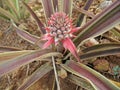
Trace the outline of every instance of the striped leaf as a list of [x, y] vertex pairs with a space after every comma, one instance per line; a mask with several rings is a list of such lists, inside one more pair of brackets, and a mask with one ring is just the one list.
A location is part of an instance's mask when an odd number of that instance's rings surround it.
[[93, 51], [104, 50], [113, 48], [117, 48], [120, 47], [120, 43], [108, 43], [104, 44], [99, 44], [86, 48], [82, 50], [83, 53], [92, 52]]
[[21, 66], [31, 62], [39, 58], [40, 59], [41, 58], [45, 58], [53, 56], [60, 56], [60, 52], [59, 54], [55, 54], [52, 52], [50, 51], [52, 50], [47, 49], [49, 50], [43, 49], [45, 50], [36, 50], [32, 52], [22, 55], [19, 56], [15, 58], [7, 60], [8, 61], [2, 62], [0, 64], [0, 77], [4, 74], [10, 72], [10, 71], [15, 69]]
[[28, 88], [41, 78], [46, 74], [52, 70], [52, 67], [48, 64], [50, 63], [47, 63], [43, 65], [33, 73], [32, 74], [31, 76], [27, 78], [27, 80], [17, 89], [20, 90], [26, 90]]
[[0, 54], [2, 52], [15, 51], [20, 51], [21, 49], [13, 47], [4, 46], [0, 46]]
[[42, 47], [44, 42], [45, 41], [39, 41], [40, 39], [41, 38], [34, 35], [32, 35], [26, 31], [21, 29], [18, 27], [13, 23], [13, 27], [14, 26], [17, 33], [20, 37], [29, 42], [33, 44], [35, 44], [39, 46], [40, 47]]
[[0, 54], [0, 63], [2, 61], [6, 61], [17, 57], [18, 56], [26, 54], [32, 52], [32, 50], [24, 50], [20, 51], [12, 51], [1, 53]]
[[18, 23], [18, 20], [10, 13], [6, 10], [4, 10], [4, 9], [0, 7], [0, 14], [5, 15], [3, 16], [10, 18], [8, 19], [12, 19], [15, 23]]
[[53, 0], [41, 0], [42, 2], [42, 4], [43, 6], [46, 19], [46, 20], [51, 17], [51, 16], [54, 12]]
[[71, 17], [72, 13], [73, 0], [62, 0], [62, 6], [63, 4], [62, 8], [63, 12], [64, 12]]
[[74, 40], [75, 44], [78, 45], [83, 41], [88, 39], [92, 37], [95, 37], [104, 33], [112, 28], [116, 25], [120, 23], [120, 0], [116, 0], [114, 3], [107, 8], [102, 11], [104, 12], [102, 12], [98, 15], [96, 16], [89, 22], [82, 27], [81, 26], [82, 32], [80, 32], [76, 38]]
[[44, 28], [45, 28], [43, 24], [34, 12], [24, 1], [23, 3], [24, 5], [33, 17], [37, 23], [40, 29], [41, 34], [45, 34], [46, 33]]
[[17, 10], [16, 6], [15, 6], [13, 1], [11, 0], [6, 0], [6, 4], [11, 10], [12, 12], [13, 10], [13, 15], [14, 13], [16, 17], [19, 18], [19, 12]]
[[76, 85], [77, 85], [87, 90], [95, 90], [89, 82], [83, 78], [77, 76], [72, 74], [70, 74], [65, 78], [68, 80]]
[[120, 52], [120, 47], [115, 47], [117, 48], [108, 48], [101, 50], [96, 50], [91, 52], [85, 53], [81, 55], [80, 54], [80, 59], [85, 60], [85, 59], [89, 59], [95, 57], [105, 56], [119, 54]]
[[54, 12], [58, 11], [59, 7], [58, 9], [58, 0], [53, 0], [54, 11], [56, 11]]
[[109, 80], [99, 73], [92, 69], [80, 63], [75, 63], [77, 62], [71, 60], [66, 63], [67, 64], [61, 65], [64, 69], [65, 69], [73, 74], [74, 74], [87, 80], [92, 84], [95, 89], [96, 90], [120, 90], [120, 88], [115, 85]]
[[[77, 27], [81, 26], [82, 22], [84, 18], [85, 14], [81, 13], [78, 18], [77, 25]], [[87, 11], [91, 5], [93, 1], [94, 0], [87, 0], [85, 6], [84, 5], [84, 10], [86, 10]]]

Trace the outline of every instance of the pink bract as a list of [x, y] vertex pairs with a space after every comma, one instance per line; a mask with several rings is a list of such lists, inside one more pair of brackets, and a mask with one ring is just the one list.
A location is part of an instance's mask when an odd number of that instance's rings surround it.
[[80, 61], [79, 57], [77, 53], [77, 50], [75, 46], [70, 38], [75, 36], [72, 34], [80, 29], [79, 27], [74, 27], [72, 23], [72, 21], [65, 13], [61, 12], [56, 12], [58, 13], [55, 13], [49, 18], [47, 27], [45, 28], [46, 32], [46, 33], [43, 38], [43, 40], [47, 40], [47, 41], [43, 46], [43, 48], [46, 48], [50, 45], [54, 43], [56, 45], [60, 43], [58, 42], [62, 42], [63, 45], [65, 49], [68, 49], [74, 56], [78, 61]]

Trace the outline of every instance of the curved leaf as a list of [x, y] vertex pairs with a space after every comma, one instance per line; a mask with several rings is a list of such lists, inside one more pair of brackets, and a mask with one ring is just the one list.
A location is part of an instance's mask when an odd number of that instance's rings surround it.
[[87, 90], [95, 90], [89, 82], [83, 78], [77, 76], [72, 74], [68, 75], [66, 79], [75, 84]]
[[32, 35], [26, 31], [19, 28], [13, 23], [13, 27], [14, 26], [17, 33], [20, 37], [29, 42], [33, 44], [37, 44], [40, 48], [41, 46], [42, 48], [44, 41], [40, 41], [39, 43], [40, 37], [38, 37], [34, 35]]
[[50, 63], [47, 63], [43, 65], [38, 69], [29, 77], [28, 78], [25, 83], [24, 83], [17, 89], [20, 90], [26, 90], [28, 88], [41, 78], [46, 74], [52, 70], [52, 67], [48, 64]]
[[0, 12], [0, 19], [3, 20], [8, 20], [9, 22], [9, 17], [6, 17], [4, 14], [3, 16]]
[[96, 16], [90, 12], [78, 7], [75, 5], [74, 4], [74, 8], [81, 13], [82, 13], [92, 18], [94, 18]]
[[8, 7], [13, 11], [17, 18], [19, 18], [19, 11], [18, 13], [17, 9], [14, 4], [12, 0], [5, 0]]
[[0, 64], [2, 60], [3, 61], [4, 61], [12, 59], [18, 56], [23, 55], [27, 53], [33, 52], [33, 50], [24, 50], [20, 51], [12, 51], [8, 52], [0, 53]]
[[6, 17], [8, 17], [8, 18], [13, 20], [14, 22], [18, 23], [18, 20], [10, 13], [6, 10], [4, 10], [4, 9], [0, 7], [0, 13]]
[[77, 52], [77, 49], [71, 40], [72, 39], [67, 38], [63, 40], [62, 41], [64, 48], [69, 50], [76, 59], [80, 62], [80, 60], [79, 56]]
[[99, 35], [104, 33], [112, 28], [116, 25], [120, 23], [120, 6], [119, 8], [120, 4], [120, 0], [116, 0], [114, 3], [107, 8], [102, 11], [104, 12], [102, 12], [96, 16], [81, 28], [82, 30], [79, 34], [74, 40], [75, 44], [78, 45], [84, 40], [88, 39], [92, 37], [95, 37]]
[[112, 50], [112, 48], [116, 48], [120, 47], [120, 43], [108, 43], [104, 44], [100, 44], [89, 47], [82, 50], [83, 53], [85, 53], [99, 50], [103, 50], [111, 48]]
[[[24, 55], [19, 56], [17, 57], [4, 62], [0, 63], [0, 77], [4, 74], [9, 72], [14, 69], [21, 66], [33, 61], [41, 57], [42, 58], [44, 57], [42, 57], [43, 55], [46, 59], [47, 57], [45, 57], [45, 54], [49, 54], [48, 56], [50, 57], [49, 55], [51, 55], [50, 53], [54, 53], [50, 51], [52, 50], [46, 49], [44, 50], [39, 50], [28, 53]], [[55, 56], [60, 56], [58, 54], [56, 55]], [[51, 54], [53, 55], [54, 57], [54, 54]]]
[[115, 28], [110, 31], [117, 37], [120, 38], [120, 30]]
[[103, 48], [103, 50], [99, 50], [90, 52], [80, 55], [80, 59], [84, 60], [87, 59], [95, 57], [105, 56], [119, 54], [120, 52], [120, 47], [116, 47], [118, 48], [109, 48], [104, 50]]
[[[81, 24], [84, 18], [85, 14], [80, 14], [77, 22], [77, 27], [81, 26]], [[87, 0], [85, 6], [84, 5], [84, 10], [86, 10], [87, 11], [91, 5], [93, 1], [94, 0]], [[88, 15], [89, 15], [89, 14], [88, 13]]]
[[62, 65], [60, 65], [68, 71], [78, 76], [86, 79], [90, 81], [90, 82], [96, 90], [120, 90], [120, 88], [115, 85], [109, 80], [99, 73], [94, 70], [93, 70], [90, 68], [80, 63], [75, 63], [77, 62], [71, 60], [66, 63], [67, 64]]
[[37, 23], [40, 29], [41, 34], [45, 34], [46, 32], [44, 28], [44, 25], [43, 24], [34, 12], [23, 0], [23, 3], [24, 5], [33, 17]]
[[2, 52], [15, 51], [20, 51], [21, 49], [13, 47], [4, 46], [0, 46], [0, 54]]

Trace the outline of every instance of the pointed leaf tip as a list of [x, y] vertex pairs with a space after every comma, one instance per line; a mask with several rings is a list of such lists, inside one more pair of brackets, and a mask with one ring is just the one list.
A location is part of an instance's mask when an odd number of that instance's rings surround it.
[[80, 63], [80, 59], [78, 55], [77, 50], [75, 46], [71, 40], [72, 39], [67, 38], [63, 40], [62, 41], [64, 48], [69, 50]]
[[34, 12], [23, 0], [22, 2], [26, 8], [30, 13], [33, 17], [37, 23], [40, 29], [41, 34], [45, 34], [47, 32], [45, 32], [43, 23], [41, 21]]
[[76, 63], [75, 61], [71, 60], [69, 60], [66, 64], [62, 65], [61, 66], [65, 69], [70, 72], [72, 71], [72, 74], [74, 74], [87, 80], [92, 84], [95, 89], [96, 90], [120, 90], [120, 88], [118, 87], [105, 77], [99, 73], [92, 69], [81, 63]]
[[54, 39], [52, 37], [43, 45], [43, 49], [47, 48], [49, 46], [53, 43], [54, 43]]

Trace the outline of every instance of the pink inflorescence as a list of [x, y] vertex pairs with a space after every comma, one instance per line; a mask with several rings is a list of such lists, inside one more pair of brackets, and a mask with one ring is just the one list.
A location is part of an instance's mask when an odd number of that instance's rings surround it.
[[69, 50], [76, 58], [79, 62], [80, 61], [79, 57], [77, 53], [77, 50], [74, 44], [70, 38], [70, 37], [74, 37], [75, 36], [71, 33], [73, 33], [79, 30], [81, 28], [77, 27], [73, 27], [72, 21], [65, 13], [61, 12], [57, 12], [55, 13], [49, 18], [47, 27], [44, 29], [46, 29], [46, 33], [43, 38], [43, 40], [47, 40], [47, 41], [43, 46], [43, 48], [46, 48], [52, 44], [53, 44], [57, 45], [59, 42], [60, 41], [63, 45], [64, 48]]
[[66, 14], [61, 12], [62, 13], [58, 12], [60, 13], [56, 13], [52, 15], [48, 21], [48, 27], [46, 29], [47, 31], [50, 35], [51, 36], [54, 38], [55, 42], [59, 41], [65, 38], [70, 37], [72, 36], [71, 32], [73, 28], [72, 22], [71, 18], [70, 20], [69, 18]]

